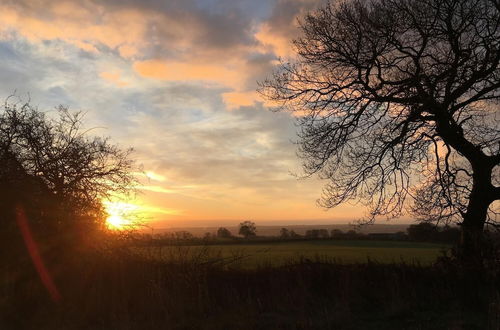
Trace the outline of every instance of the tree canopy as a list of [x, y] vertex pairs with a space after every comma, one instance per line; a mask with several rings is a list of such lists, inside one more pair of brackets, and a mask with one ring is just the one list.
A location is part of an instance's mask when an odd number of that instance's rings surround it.
[[95, 228], [103, 225], [105, 218], [101, 201], [113, 194], [125, 194], [131, 191], [135, 183], [133, 172], [136, 167], [134, 162], [130, 157], [131, 149], [123, 150], [109, 142], [108, 138], [91, 136], [83, 127], [81, 112], [70, 112], [67, 107], [59, 106], [56, 114], [53, 118], [28, 103], [12, 103], [6, 102], [0, 112], [0, 159], [2, 159], [2, 171], [0, 171], [0, 192], [3, 197], [1, 211], [6, 219], [13, 217], [13, 210], [17, 205], [24, 208], [33, 225], [37, 224], [41, 230], [56, 232], [67, 231], [71, 228], [86, 226]]
[[376, 0], [370, 1], [352, 0], [331, 3], [307, 15], [301, 22], [302, 36], [294, 41], [297, 58], [290, 62], [283, 62], [273, 76], [262, 83], [261, 92], [268, 98], [281, 104], [280, 108], [295, 113], [300, 127], [299, 154], [303, 160], [306, 175], [318, 174], [329, 181], [324, 189], [320, 204], [329, 209], [349, 200], [361, 201], [370, 207], [368, 222], [379, 216], [396, 217], [409, 209], [424, 218], [432, 220], [454, 220], [462, 223], [464, 244], [470, 251], [476, 249], [485, 224], [497, 225], [497, 202], [500, 198], [500, 115], [498, 106], [500, 97], [500, 3], [495, 0]]
[[241, 235], [245, 237], [243, 238], [255, 237], [256, 235], [256, 226], [254, 222], [250, 221], [245, 221], [241, 223], [240, 222], [239, 233]]

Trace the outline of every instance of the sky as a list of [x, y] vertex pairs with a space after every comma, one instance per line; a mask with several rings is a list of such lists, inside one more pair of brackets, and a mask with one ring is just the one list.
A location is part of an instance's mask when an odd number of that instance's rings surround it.
[[76, 0], [3, 0], [0, 4], [0, 100], [14, 94], [49, 112], [60, 104], [86, 112], [85, 125], [96, 128], [91, 133], [111, 137], [119, 146], [135, 148], [133, 158], [142, 166], [140, 192], [134, 199], [122, 201], [124, 208], [140, 209], [152, 226], [163, 227], [231, 224], [250, 219], [258, 224], [297, 223], [345, 223], [363, 216], [365, 209], [353, 203], [330, 210], [321, 209], [316, 203], [324, 183], [316, 178], [300, 179], [301, 167], [296, 155], [296, 128], [294, 118], [288, 113], [270, 111], [270, 105], [256, 92], [257, 84], [271, 74], [280, 59], [293, 59], [291, 40], [300, 34], [296, 19], [321, 4], [311, 0]]

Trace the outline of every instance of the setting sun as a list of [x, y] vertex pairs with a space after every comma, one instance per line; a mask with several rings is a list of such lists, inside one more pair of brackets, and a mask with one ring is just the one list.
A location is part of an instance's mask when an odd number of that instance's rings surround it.
[[128, 222], [127, 220], [123, 218], [119, 215], [111, 215], [106, 219], [106, 223], [109, 229], [122, 229]]
[[106, 212], [108, 216], [106, 220], [106, 226], [110, 229], [117, 230], [121, 230], [130, 227], [134, 226], [134, 222], [132, 218], [136, 217], [139, 206], [133, 204], [122, 202], [105, 201], [104, 203]]

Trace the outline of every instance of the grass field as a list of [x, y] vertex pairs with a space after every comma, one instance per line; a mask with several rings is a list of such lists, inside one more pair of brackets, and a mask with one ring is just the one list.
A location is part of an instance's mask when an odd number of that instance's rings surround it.
[[141, 251], [153, 258], [158, 258], [162, 260], [180, 259], [205, 261], [206, 260], [216, 260], [227, 261], [232, 266], [250, 269], [265, 266], [279, 266], [294, 262], [301, 259], [309, 259], [315, 261], [335, 261], [341, 263], [363, 263], [369, 261], [381, 263], [392, 263], [396, 262], [415, 263], [423, 265], [431, 265], [449, 246], [442, 244], [421, 243], [415, 242], [356, 240], [312, 240], [310, 241], [296, 241], [256, 243], [225, 244], [204, 246], [199, 245], [185, 246], [167, 246], [147, 248]]

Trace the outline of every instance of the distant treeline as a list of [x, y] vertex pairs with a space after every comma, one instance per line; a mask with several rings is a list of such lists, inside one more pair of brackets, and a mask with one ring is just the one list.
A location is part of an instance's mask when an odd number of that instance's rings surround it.
[[202, 237], [198, 237], [185, 230], [152, 235], [150, 234], [133, 234], [138, 241], [142, 241], [160, 245], [163, 244], [226, 244], [273, 241], [302, 240], [323, 240], [327, 239], [342, 240], [388, 240], [443, 243], [456, 244], [460, 237], [460, 231], [459, 227], [453, 226], [439, 226], [426, 222], [422, 222], [417, 224], [411, 225], [407, 228], [406, 232], [402, 231], [394, 233], [362, 233], [353, 229], [347, 231], [343, 231], [339, 229], [309, 229], [303, 234], [296, 233], [293, 229], [282, 227], [278, 236], [262, 236], [254, 235], [245, 237], [244, 235], [236, 236], [231, 231], [224, 227], [220, 227], [215, 233], [207, 232]]

